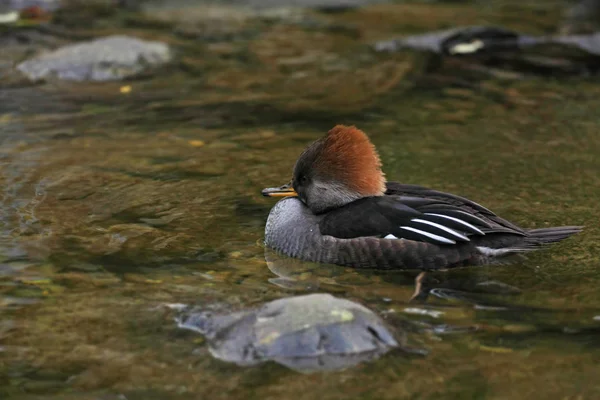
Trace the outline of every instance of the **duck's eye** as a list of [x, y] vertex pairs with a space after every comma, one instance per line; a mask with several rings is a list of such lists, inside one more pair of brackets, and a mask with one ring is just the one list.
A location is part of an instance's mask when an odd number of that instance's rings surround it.
[[306, 184], [308, 180], [307, 176], [303, 175], [298, 178], [299, 183], [302, 184]]

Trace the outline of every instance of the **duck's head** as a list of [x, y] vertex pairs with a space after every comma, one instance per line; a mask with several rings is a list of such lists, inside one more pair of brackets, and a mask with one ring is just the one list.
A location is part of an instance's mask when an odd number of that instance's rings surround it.
[[310, 208], [313, 213], [318, 214], [344, 205], [364, 197], [379, 196], [383, 195], [386, 189], [386, 180], [381, 168], [380, 158], [374, 146], [365, 133], [353, 126], [338, 125], [329, 131], [327, 135], [308, 146], [300, 156], [295, 165], [291, 182], [278, 188], [267, 188], [262, 191], [262, 195], [278, 197], [296, 196]]

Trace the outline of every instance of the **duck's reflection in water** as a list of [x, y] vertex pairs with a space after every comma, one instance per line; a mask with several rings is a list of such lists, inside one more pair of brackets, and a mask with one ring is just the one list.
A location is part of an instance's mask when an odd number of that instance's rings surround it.
[[322, 290], [338, 292], [354, 289], [369, 289], [370, 297], [378, 293], [390, 301], [426, 303], [431, 297], [478, 305], [482, 307], [500, 306], [498, 297], [519, 295], [522, 291], [514, 286], [492, 279], [486, 274], [477, 269], [463, 269], [459, 272], [450, 270], [430, 272], [421, 271], [382, 271], [362, 269], [355, 269], [328, 264], [320, 264], [287, 257], [265, 247], [265, 258], [268, 268], [276, 277], [270, 278], [269, 282], [284, 289], [308, 292]]
[[501, 336], [507, 340], [538, 340], [541, 335], [567, 337], [571, 340], [588, 340], [600, 330], [600, 309], [590, 308], [553, 307], [547, 304], [545, 295], [535, 296], [527, 287], [521, 288], [507, 282], [492, 268], [463, 268], [423, 272], [419, 271], [385, 271], [365, 270], [305, 262], [278, 254], [265, 248], [265, 256], [269, 270], [277, 276], [269, 279], [271, 283], [285, 289], [303, 292], [321, 291], [361, 300], [393, 326], [409, 334], [410, 343], [419, 347], [429, 347], [427, 337], [452, 334], [477, 334], [479, 338], [485, 337], [494, 338]]

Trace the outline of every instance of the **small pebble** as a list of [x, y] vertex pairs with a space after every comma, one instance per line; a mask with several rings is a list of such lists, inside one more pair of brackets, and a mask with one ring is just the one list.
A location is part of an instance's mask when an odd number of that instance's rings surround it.
[[187, 143], [194, 147], [201, 147], [205, 145], [205, 142], [201, 140], [191, 140]]

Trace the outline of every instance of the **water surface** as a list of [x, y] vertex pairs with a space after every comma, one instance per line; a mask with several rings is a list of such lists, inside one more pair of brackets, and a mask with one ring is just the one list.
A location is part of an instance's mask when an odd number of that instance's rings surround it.
[[[81, 84], [50, 83], [0, 89], [1, 176], [0, 303], [0, 395], [12, 399], [399, 399], [597, 398], [600, 315], [599, 203], [600, 189], [600, 85], [595, 79], [534, 77], [521, 80], [475, 79], [468, 86], [451, 65], [433, 74], [422, 73], [423, 57], [415, 54], [377, 55], [366, 44], [398, 34], [465, 24], [495, 23], [536, 34], [549, 33], [558, 22], [559, 12], [551, 6], [541, 11], [526, 2], [495, 2], [487, 8], [470, 5], [376, 5], [340, 14], [289, 14], [278, 18], [250, 16], [221, 24], [202, 19], [176, 36], [169, 23], [139, 16], [115, 16], [92, 28], [72, 28], [81, 33], [116, 31], [169, 42], [180, 52], [178, 62], [154, 74], [125, 83]], [[430, 294], [420, 302], [411, 302], [417, 272], [381, 272], [297, 263], [284, 258], [267, 265], [262, 242], [264, 223], [274, 201], [260, 197], [260, 189], [288, 181], [294, 161], [305, 146], [337, 123], [356, 124], [370, 135], [379, 150], [388, 179], [419, 184], [469, 197], [526, 228], [560, 225], [586, 225], [584, 233], [512, 265], [464, 268], [429, 274], [422, 284]], [[303, 375], [272, 363], [246, 369], [211, 358], [201, 336], [177, 328], [167, 304], [220, 304], [231, 309], [254, 306], [277, 298], [318, 291], [361, 302], [380, 315], [398, 332], [407, 332], [409, 346], [429, 350], [427, 357], [391, 352], [379, 360], [339, 372]], [[121, 93], [122, 85], [131, 85], [131, 93]]]

